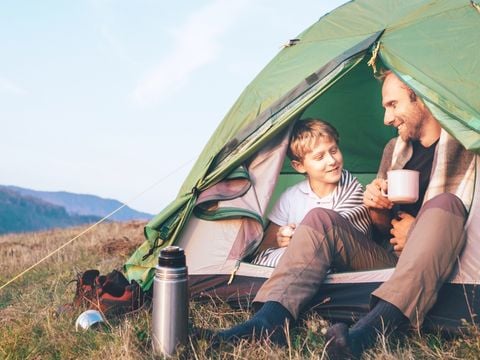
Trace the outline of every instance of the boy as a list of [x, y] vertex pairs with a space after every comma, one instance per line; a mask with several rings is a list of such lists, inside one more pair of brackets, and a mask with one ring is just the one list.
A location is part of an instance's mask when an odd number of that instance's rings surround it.
[[[396, 262], [396, 256], [373, 241], [370, 235], [370, 219], [363, 202], [363, 191], [357, 180], [343, 168], [343, 159], [338, 147], [338, 133], [330, 124], [319, 120], [307, 120], [296, 123], [292, 132], [289, 155], [296, 170], [307, 175], [306, 181], [288, 190], [276, 206], [271, 217], [273, 223], [266, 232], [266, 246], [283, 246], [284, 252], [270, 277], [259, 290], [253, 302], [254, 307], [262, 306], [251, 319], [232, 328], [215, 333], [212, 339], [214, 345], [223, 341], [234, 342], [240, 339], [257, 339], [268, 338], [276, 344], [285, 345], [286, 341], [284, 326], [298, 319], [300, 312], [304, 311], [311, 292], [316, 292], [332, 267], [342, 271], [352, 271], [393, 267]], [[289, 246], [290, 236], [283, 236], [281, 225], [297, 224]], [[290, 204], [285, 209], [283, 204]]]
[[370, 220], [367, 209], [363, 204], [363, 190], [361, 184], [347, 171], [343, 167], [343, 156], [338, 146], [339, 138], [337, 130], [327, 122], [316, 119], [308, 119], [296, 123], [292, 131], [288, 152], [292, 167], [298, 172], [307, 175], [305, 180], [287, 189], [281, 196], [273, 208], [269, 216], [270, 223], [266, 230], [264, 239], [255, 258], [252, 263], [264, 266], [275, 267], [289, 243], [295, 228], [310, 210], [319, 207], [336, 211], [345, 218], [359, 231], [368, 236], [370, 235]]

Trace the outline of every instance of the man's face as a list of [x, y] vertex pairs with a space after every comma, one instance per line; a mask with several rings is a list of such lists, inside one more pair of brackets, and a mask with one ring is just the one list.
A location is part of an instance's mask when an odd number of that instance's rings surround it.
[[324, 188], [327, 190], [333, 190], [336, 186], [340, 179], [343, 167], [343, 157], [337, 143], [333, 140], [323, 138], [319, 138], [311, 152], [307, 152], [302, 162], [294, 161], [292, 164], [298, 172], [307, 174], [312, 187], [320, 188]]
[[382, 89], [382, 103], [385, 109], [384, 124], [389, 126], [393, 126], [398, 130], [398, 134], [404, 141], [415, 140], [419, 140], [422, 135], [422, 129], [426, 115], [426, 109], [422, 102], [418, 99], [411, 100], [412, 92], [395, 74], [388, 74], [384, 81]]

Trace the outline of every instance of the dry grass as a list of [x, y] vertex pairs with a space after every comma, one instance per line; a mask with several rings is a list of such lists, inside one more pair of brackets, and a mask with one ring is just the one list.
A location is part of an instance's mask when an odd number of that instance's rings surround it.
[[[84, 235], [12, 284], [0, 291], [0, 359], [153, 359], [150, 341], [150, 309], [146, 307], [135, 313], [108, 319], [108, 328], [96, 331], [76, 332], [74, 328], [75, 319], [82, 310], [57, 316], [56, 311], [58, 307], [73, 300], [74, 286], [68, 283], [78, 272], [94, 267], [105, 273], [121, 267], [131, 251], [143, 241], [142, 223], [130, 223], [126, 224], [110, 223], [101, 225]], [[259, 343], [243, 342], [235, 346], [224, 344], [218, 349], [210, 349], [207, 340], [191, 336], [184, 352], [186, 359], [325, 359], [323, 330], [327, 324], [320, 317], [312, 314], [299, 326], [291, 330], [290, 342], [286, 348], [279, 348], [265, 342]], [[448, 340], [433, 334], [415, 334], [406, 339], [397, 340], [381, 338], [374, 349], [364, 355], [364, 359], [480, 359], [480, 333], [476, 327], [472, 327], [463, 336]], [[0, 286], [14, 276], [81, 232], [83, 228], [68, 229], [29, 234], [11, 235], [0, 237]], [[245, 310], [233, 310], [224, 304], [212, 302], [208, 304], [191, 304], [191, 327], [216, 329], [228, 327], [248, 318], [250, 314]]]

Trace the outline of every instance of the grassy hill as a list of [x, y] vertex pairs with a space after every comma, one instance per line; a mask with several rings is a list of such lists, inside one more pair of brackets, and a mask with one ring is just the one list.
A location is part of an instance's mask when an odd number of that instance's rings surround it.
[[[82, 194], [78, 194], [62, 191], [53, 192], [51, 191], [39, 191], [13, 186], [0, 186], [0, 189], [7, 189], [15, 192], [23, 196], [31, 197], [42, 200], [45, 202], [65, 208], [68, 214], [74, 216], [82, 215], [87, 216], [96, 216], [102, 218], [124, 205], [116, 200], [102, 198], [94, 195]], [[109, 220], [118, 221], [145, 220], [151, 219], [153, 215], [135, 210], [125, 205], [123, 208], [111, 216]]]
[[99, 221], [100, 217], [91, 215], [80, 215], [67, 213], [66, 209], [60, 206], [49, 203], [39, 199], [27, 196], [23, 196], [7, 188], [0, 188], [0, 234], [16, 232], [26, 232], [43, 230], [56, 227], [61, 228]]
[[[75, 332], [75, 320], [83, 309], [56, 315], [57, 308], [73, 299], [75, 287], [70, 281], [76, 277], [77, 272], [96, 267], [104, 274], [114, 269], [119, 269], [131, 253], [143, 240], [143, 222], [100, 224], [10, 285], [0, 290], [0, 359], [153, 359], [150, 334], [151, 310], [148, 305], [134, 313], [108, 318], [107, 329]], [[224, 344], [218, 349], [210, 349], [208, 341], [200, 337], [192, 335], [186, 350], [186, 359], [325, 359], [323, 330], [327, 323], [315, 315], [308, 315], [290, 334], [290, 344], [285, 348], [278, 348], [266, 343], [241, 343], [236, 346]], [[438, 335], [415, 332], [405, 339], [396, 340], [381, 338], [376, 348], [365, 355], [363, 359], [480, 359], [480, 330], [472, 325], [463, 336], [445, 340]], [[15, 234], [0, 236], [0, 286], [81, 232], [85, 228], [77, 227], [65, 229], [27, 234]], [[190, 318], [192, 326], [213, 329], [228, 327], [248, 318], [248, 312], [235, 310], [213, 300], [207, 304], [191, 304]]]

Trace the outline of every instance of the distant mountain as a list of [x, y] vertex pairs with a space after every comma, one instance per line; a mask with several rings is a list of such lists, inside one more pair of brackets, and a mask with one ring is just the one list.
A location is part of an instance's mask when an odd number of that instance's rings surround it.
[[[97, 196], [84, 194], [78, 194], [61, 191], [57, 192], [38, 191], [14, 186], [0, 186], [0, 189], [5, 188], [18, 193], [23, 196], [28, 196], [39, 199], [51, 204], [63, 207], [69, 215], [76, 216], [80, 215], [103, 217], [109, 214], [123, 205], [121, 202], [111, 199], [105, 199]], [[120, 210], [108, 218], [113, 221], [148, 220], [152, 219], [153, 215], [146, 213], [137, 211], [127, 206], [125, 206]]]
[[97, 216], [77, 215], [68, 214], [65, 208], [44, 201], [40, 199], [22, 195], [17, 192], [4, 187], [0, 187], [0, 234], [35, 231], [44, 230], [52, 228], [62, 228], [89, 223], [93, 223], [101, 219]]

